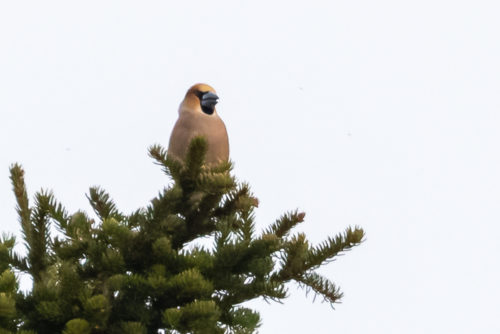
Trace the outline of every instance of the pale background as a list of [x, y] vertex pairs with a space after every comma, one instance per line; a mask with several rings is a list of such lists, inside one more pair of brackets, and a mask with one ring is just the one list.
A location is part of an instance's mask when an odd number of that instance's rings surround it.
[[227, 125], [236, 175], [250, 183], [261, 204], [256, 214], [260, 229], [288, 210], [298, 208], [307, 212], [306, 221], [300, 228], [316, 243], [350, 225], [361, 225], [367, 232], [367, 241], [321, 271], [340, 286], [346, 295], [335, 311], [290, 285], [291, 296], [283, 305], [258, 301], [249, 304], [263, 315], [262, 333], [499, 333], [500, 231], [500, 3], [496, 1], [188, 1], [120, 1], [1, 1], [0, 7], [0, 188], [1, 230], [20, 234], [7, 169], [12, 162], [23, 163], [30, 194], [42, 187], [50, 188], [72, 213], [80, 208], [91, 211], [84, 195], [92, 184], [105, 187], [125, 213], [146, 204], [168, 180], [147, 156], [147, 147], [155, 142], [166, 145], [186, 88], [199, 81], [214, 85], [221, 99], [217, 110]]

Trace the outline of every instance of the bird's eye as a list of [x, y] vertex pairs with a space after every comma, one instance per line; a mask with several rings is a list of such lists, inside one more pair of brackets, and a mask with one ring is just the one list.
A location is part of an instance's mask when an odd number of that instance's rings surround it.
[[197, 90], [194, 92], [197, 97], [201, 100], [204, 94], [206, 94], [206, 92], [202, 92], [202, 91]]

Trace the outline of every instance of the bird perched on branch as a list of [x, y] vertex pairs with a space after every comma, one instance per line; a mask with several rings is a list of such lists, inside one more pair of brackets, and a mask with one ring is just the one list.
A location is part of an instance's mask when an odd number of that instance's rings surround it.
[[182, 161], [184, 160], [191, 140], [196, 136], [204, 136], [208, 145], [204, 163], [212, 165], [229, 160], [229, 145], [227, 131], [224, 123], [218, 115], [215, 107], [219, 99], [214, 89], [208, 85], [204, 84], [194, 84], [187, 92], [179, 108], [179, 117], [175, 124], [171, 134], [168, 150], [168, 154]]

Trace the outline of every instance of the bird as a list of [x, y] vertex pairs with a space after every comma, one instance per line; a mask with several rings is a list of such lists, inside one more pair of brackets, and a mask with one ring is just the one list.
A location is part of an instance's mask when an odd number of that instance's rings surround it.
[[210, 85], [199, 83], [190, 87], [179, 107], [178, 111], [179, 115], [171, 133], [167, 154], [180, 161], [184, 161], [190, 143], [193, 138], [197, 136], [204, 136], [208, 145], [204, 163], [211, 166], [229, 161], [229, 143], [228, 136], [225, 124], [219, 116], [215, 107], [218, 102], [219, 98], [215, 91]]

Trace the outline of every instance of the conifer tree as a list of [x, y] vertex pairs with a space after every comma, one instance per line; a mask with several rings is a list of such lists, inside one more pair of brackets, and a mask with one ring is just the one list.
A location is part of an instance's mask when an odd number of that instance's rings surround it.
[[[350, 228], [316, 246], [310, 244], [303, 233], [292, 233], [292, 229], [304, 220], [304, 213], [293, 211], [285, 214], [261, 232], [256, 231], [253, 212], [258, 203], [246, 183], [237, 182], [231, 171], [231, 163], [223, 163], [217, 166], [207, 166], [203, 163], [207, 145], [203, 138], [198, 137], [192, 141], [184, 164], [167, 156], [165, 149], [158, 145], [152, 146], [148, 153], [173, 181], [146, 206], [128, 214], [121, 213], [104, 189], [91, 187], [87, 197], [98, 219], [93, 219], [82, 210], [70, 215], [48, 190], [37, 192], [30, 206], [21, 165], [11, 165], [11, 178], [17, 203], [17, 210], [26, 252], [23, 256], [14, 251], [15, 238], [4, 233], [0, 241], [0, 334], [9, 333], [39, 334], [156, 333], [161, 329], [168, 333], [253, 333], [260, 324], [259, 314], [241, 304], [259, 297], [278, 302], [287, 297], [287, 283], [293, 280], [333, 305], [342, 295], [333, 283], [316, 272], [317, 268], [363, 241], [364, 233], [360, 227]], [[30, 275], [33, 287], [25, 293], [19, 289], [19, 273]], [[196, 241], [207, 236], [213, 239], [212, 247], [202, 246]]]

